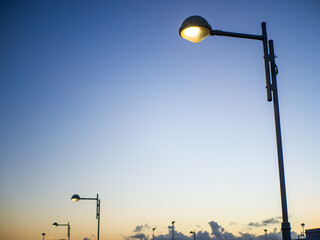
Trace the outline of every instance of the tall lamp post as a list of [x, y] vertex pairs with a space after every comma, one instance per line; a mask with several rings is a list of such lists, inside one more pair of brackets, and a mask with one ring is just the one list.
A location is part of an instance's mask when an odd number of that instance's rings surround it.
[[45, 239], [45, 235], [47, 234], [43, 233], [41, 234], [43, 238], [43, 240]]
[[277, 149], [281, 196], [282, 214], [282, 234], [283, 240], [291, 240], [290, 225], [288, 221], [288, 216], [286, 194], [284, 171], [283, 156], [281, 136], [280, 119], [277, 85], [277, 81], [276, 77], [278, 70], [275, 62], [275, 58], [273, 40], [267, 40], [266, 22], [261, 22], [262, 30], [262, 35], [257, 35], [229, 32], [218, 30], [213, 30], [207, 21], [203, 18], [199, 16], [191, 16], [183, 22], [179, 30], [179, 35], [187, 40], [195, 43], [199, 42], [210, 35], [213, 36], [223, 36], [241, 38], [256, 40], [260, 40], [263, 44], [264, 60], [266, 81], [267, 99], [269, 102], [273, 100], [276, 133]]
[[154, 240], [154, 232], [156, 228], [154, 228], [152, 229], [153, 233], [153, 240]]
[[174, 240], [174, 225], [175, 221], [172, 221], [172, 240]]
[[264, 229], [265, 235], [265, 240], [267, 240], [267, 229]]
[[194, 240], [196, 240], [196, 235], [195, 237], [196, 233], [195, 231], [190, 231], [190, 234], [193, 234]]
[[96, 210], [96, 218], [98, 221], [97, 238], [97, 240], [99, 240], [100, 224], [100, 200], [98, 195], [98, 193], [96, 198], [81, 198], [78, 194], [74, 194], [71, 198], [72, 201], [74, 202], [78, 202], [80, 200], [93, 200], [97, 201]]
[[55, 222], [51, 225], [54, 227], [63, 226], [67, 226], [68, 227], [68, 231], [67, 236], [68, 236], [68, 240], [70, 240], [70, 226], [69, 222], [66, 224], [59, 224], [56, 222]]

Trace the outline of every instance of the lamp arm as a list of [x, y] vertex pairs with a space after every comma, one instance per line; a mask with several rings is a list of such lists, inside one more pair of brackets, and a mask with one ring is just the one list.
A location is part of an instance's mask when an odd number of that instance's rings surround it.
[[257, 40], [263, 40], [263, 36], [261, 35], [246, 34], [240, 33], [229, 32], [225, 31], [217, 30], [212, 30], [211, 33], [211, 35], [216, 36], [223, 36], [232, 37], [241, 38]]
[[79, 198], [79, 200], [98, 200], [98, 198]]
[[56, 226], [69, 226], [69, 224], [59, 224]]
[[214, 36], [223, 36], [240, 38], [256, 40], [260, 40], [263, 42], [264, 60], [266, 80], [267, 98], [268, 102], [272, 101], [272, 97], [273, 85], [271, 84], [270, 69], [270, 59], [268, 45], [268, 41], [266, 28], [266, 24], [267, 23], [263, 22], [261, 23], [262, 27], [262, 35], [255, 35], [251, 34], [237, 33], [218, 30], [211, 30], [211, 35]]

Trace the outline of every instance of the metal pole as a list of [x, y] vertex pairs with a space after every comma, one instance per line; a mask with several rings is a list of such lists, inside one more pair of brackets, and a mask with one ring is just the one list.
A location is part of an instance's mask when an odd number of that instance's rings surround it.
[[301, 236], [303, 236], [303, 238], [306, 238], [304, 228], [305, 224], [303, 223], [301, 224], [302, 228], [302, 232]]
[[267, 240], [267, 229], [264, 229], [265, 233], [265, 240]]
[[271, 90], [270, 72], [269, 63], [268, 45], [268, 41], [266, 27], [266, 23], [264, 22], [261, 23], [262, 29], [262, 36], [264, 56], [265, 74], [266, 78], [266, 82], [267, 98], [268, 101], [272, 101]]
[[196, 234], [194, 230], [194, 240], [196, 240], [196, 238], [195, 234]]
[[100, 201], [97, 193], [97, 215], [98, 223], [97, 236], [97, 240], [99, 240], [100, 225]]
[[277, 68], [275, 62], [275, 58], [273, 42], [272, 40], [269, 40], [269, 49], [270, 55], [269, 55], [271, 66], [271, 75], [273, 92], [274, 114], [275, 119], [276, 137], [277, 141], [278, 163], [279, 167], [280, 189], [281, 193], [282, 213], [283, 220], [282, 225], [282, 234], [283, 240], [291, 240], [290, 225], [288, 221], [287, 203], [286, 196], [285, 180], [284, 169], [283, 156], [281, 136], [280, 118], [278, 98], [277, 85], [277, 81], [276, 77], [277, 73]]
[[70, 226], [68, 221], [68, 240], [70, 240]]
[[175, 221], [173, 221], [172, 224], [172, 239], [174, 240], [174, 225]]

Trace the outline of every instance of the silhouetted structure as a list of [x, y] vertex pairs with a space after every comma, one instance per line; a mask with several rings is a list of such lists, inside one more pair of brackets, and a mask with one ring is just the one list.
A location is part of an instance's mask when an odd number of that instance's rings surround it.
[[320, 238], [320, 228], [315, 228], [317, 229], [309, 229], [305, 231], [306, 235], [306, 240], [319, 240]]
[[172, 240], [174, 240], [174, 225], [175, 221], [172, 221]]
[[151, 229], [153, 230], [153, 240], [154, 240], [154, 232], [156, 228]]

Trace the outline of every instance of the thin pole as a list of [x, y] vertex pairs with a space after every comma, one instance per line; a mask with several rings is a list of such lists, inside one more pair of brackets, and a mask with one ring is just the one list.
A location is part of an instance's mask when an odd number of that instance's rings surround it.
[[197, 240], [195, 238], [196, 238], [195, 234], [196, 234], [194, 230], [193, 234], [194, 232], [193, 236], [194, 235], [194, 240]]
[[174, 240], [174, 225], [175, 221], [173, 221], [172, 224], [172, 239]]
[[97, 240], [99, 240], [99, 237], [100, 233], [99, 235], [100, 229], [100, 201], [97, 193], [97, 215], [98, 223], [97, 236]]
[[68, 221], [68, 240], [70, 240], [70, 226]]
[[280, 189], [281, 193], [282, 215], [283, 219], [282, 226], [282, 234], [283, 240], [291, 240], [290, 225], [288, 221], [287, 203], [286, 196], [285, 180], [284, 169], [283, 157], [282, 144], [281, 135], [280, 118], [278, 98], [277, 85], [277, 81], [276, 77], [277, 73], [277, 68], [275, 62], [275, 58], [273, 42], [272, 40], [269, 40], [269, 45], [271, 68], [272, 89], [273, 94], [274, 114], [275, 119], [276, 137], [277, 142], [278, 162], [279, 167]]
[[301, 224], [302, 228], [302, 232], [301, 236], [303, 236], [303, 238], [307, 238], [305, 236], [304, 226], [306, 225], [303, 223]]
[[267, 99], [269, 102], [272, 101], [271, 90], [270, 71], [269, 64], [268, 44], [268, 41], [266, 27], [266, 23], [264, 22], [261, 23], [262, 31], [262, 37], [264, 56], [265, 73], [266, 81]]

